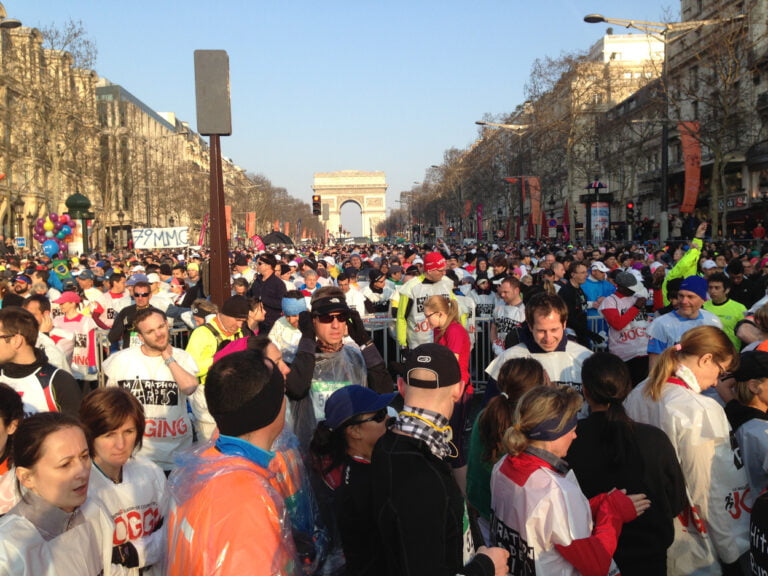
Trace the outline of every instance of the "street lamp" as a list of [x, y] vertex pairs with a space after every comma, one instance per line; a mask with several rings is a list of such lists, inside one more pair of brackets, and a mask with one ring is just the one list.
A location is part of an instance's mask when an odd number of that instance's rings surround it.
[[[638, 30], [655, 37], [663, 43], [664, 50], [661, 75], [663, 91], [664, 117], [668, 118], [669, 99], [668, 86], [669, 67], [668, 62], [668, 45], [683, 37], [686, 33], [706, 26], [730, 22], [744, 18], [745, 14], [740, 14], [733, 17], [721, 19], [714, 19], [680, 22], [658, 22], [613, 18], [609, 18], [599, 14], [589, 14], [584, 17], [584, 21], [591, 24], [600, 23], [612, 24]], [[661, 181], [659, 222], [660, 228], [660, 243], [664, 243], [669, 235], [668, 207], [669, 203], [669, 174], [668, 170], [669, 158], [668, 144], [669, 134], [669, 123], [666, 119], [662, 122], [661, 151]]]
[[20, 20], [7, 18], [7, 13], [4, 5], [0, 2], [0, 29], [14, 29], [20, 27], [22, 24]]
[[117, 216], [119, 224], [118, 235], [117, 239], [121, 249], [125, 246], [125, 242], [123, 242], [123, 223], [125, 218], [125, 214], [122, 209], [118, 211]]

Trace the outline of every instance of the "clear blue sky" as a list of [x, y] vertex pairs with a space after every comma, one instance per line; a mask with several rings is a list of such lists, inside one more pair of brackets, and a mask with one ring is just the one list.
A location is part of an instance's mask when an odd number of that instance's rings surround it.
[[535, 58], [586, 49], [603, 35], [607, 26], [583, 23], [584, 14], [596, 12], [612, 17], [648, 20], [676, 19], [680, 13], [678, 0], [538, 0], [485, 0], [467, 1], [441, 0], [316, 1], [302, 0], [165, 0], [121, 2], [114, 0], [3, 0], [9, 17], [20, 19], [26, 27], [63, 23], [69, 18], [81, 20], [100, 51], [95, 71], [115, 83], [120, 84], [157, 111], [172, 111], [195, 126], [193, 51], [197, 49], [225, 49], [230, 58], [233, 135], [222, 139], [223, 153], [247, 170], [263, 174], [298, 198], [309, 200], [314, 172], [349, 169], [386, 171], [389, 206], [433, 164], [440, 164], [446, 148], [465, 148], [478, 136], [474, 122], [486, 114], [508, 113], [523, 101], [523, 87]]

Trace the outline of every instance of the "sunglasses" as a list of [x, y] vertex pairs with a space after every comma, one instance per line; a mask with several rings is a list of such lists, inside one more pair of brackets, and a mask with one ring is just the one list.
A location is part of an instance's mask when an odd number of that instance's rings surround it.
[[373, 422], [380, 423], [387, 419], [388, 415], [387, 408], [382, 408], [371, 416], [367, 418], [359, 420], [352, 421], [347, 425], [357, 425], [372, 421]]
[[336, 314], [327, 314], [315, 315], [315, 317], [320, 323], [325, 324], [331, 324], [335, 320], [341, 323], [345, 323], [350, 318], [349, 313], [345, 312], [341, 312]]
[[147, 297], [151, 294], [147, 293], [138, 293], [134, 292], [134, 296], [137, 297]]

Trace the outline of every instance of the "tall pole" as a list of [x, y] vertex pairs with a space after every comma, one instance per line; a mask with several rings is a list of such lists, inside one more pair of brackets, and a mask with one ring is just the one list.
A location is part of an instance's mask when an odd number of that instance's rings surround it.
[[222, 160], [220, 144], [220, 134], [210, 134], [210, 225], [211, 243], [210, 266], [210, 291], [211, 299], [217, 306], [221, 307], [230, 294], [228, 256], [228, 247], [226, 230]]
[[659, 241], [662, 246], [667, 240], [669, 236], [669, 217], [668, 213], [669, 195], [669, 151], [668, 147], [669, 133], [669, 108], [668, 75], [669, 65], [667, 61], [669, 53], [668, 47], [669, 41], [666, 30], [662, 33], [663, 48], [664, 46], [662, 69], [663, 97], [663, 115], [661, 138], [661, 145], [660, 204]]

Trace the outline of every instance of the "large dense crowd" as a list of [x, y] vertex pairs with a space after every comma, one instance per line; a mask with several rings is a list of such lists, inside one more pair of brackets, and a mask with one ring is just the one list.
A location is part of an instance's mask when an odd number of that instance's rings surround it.
[[768, 252], [761, 240], [711, 243], [704, 222], [685, 239], [660, 247], [651, 243], [576, 245], [553, 242], [271, 246], [267, 250], [241, 249], [230, 251], [231, 293], [218, 307], [209, 297], [211, 263], [206, 250], [113, 251], [53, 262], [43, 255], [0, 252], [0, 574], [337, 575], [609, 575], [768, 574]]

